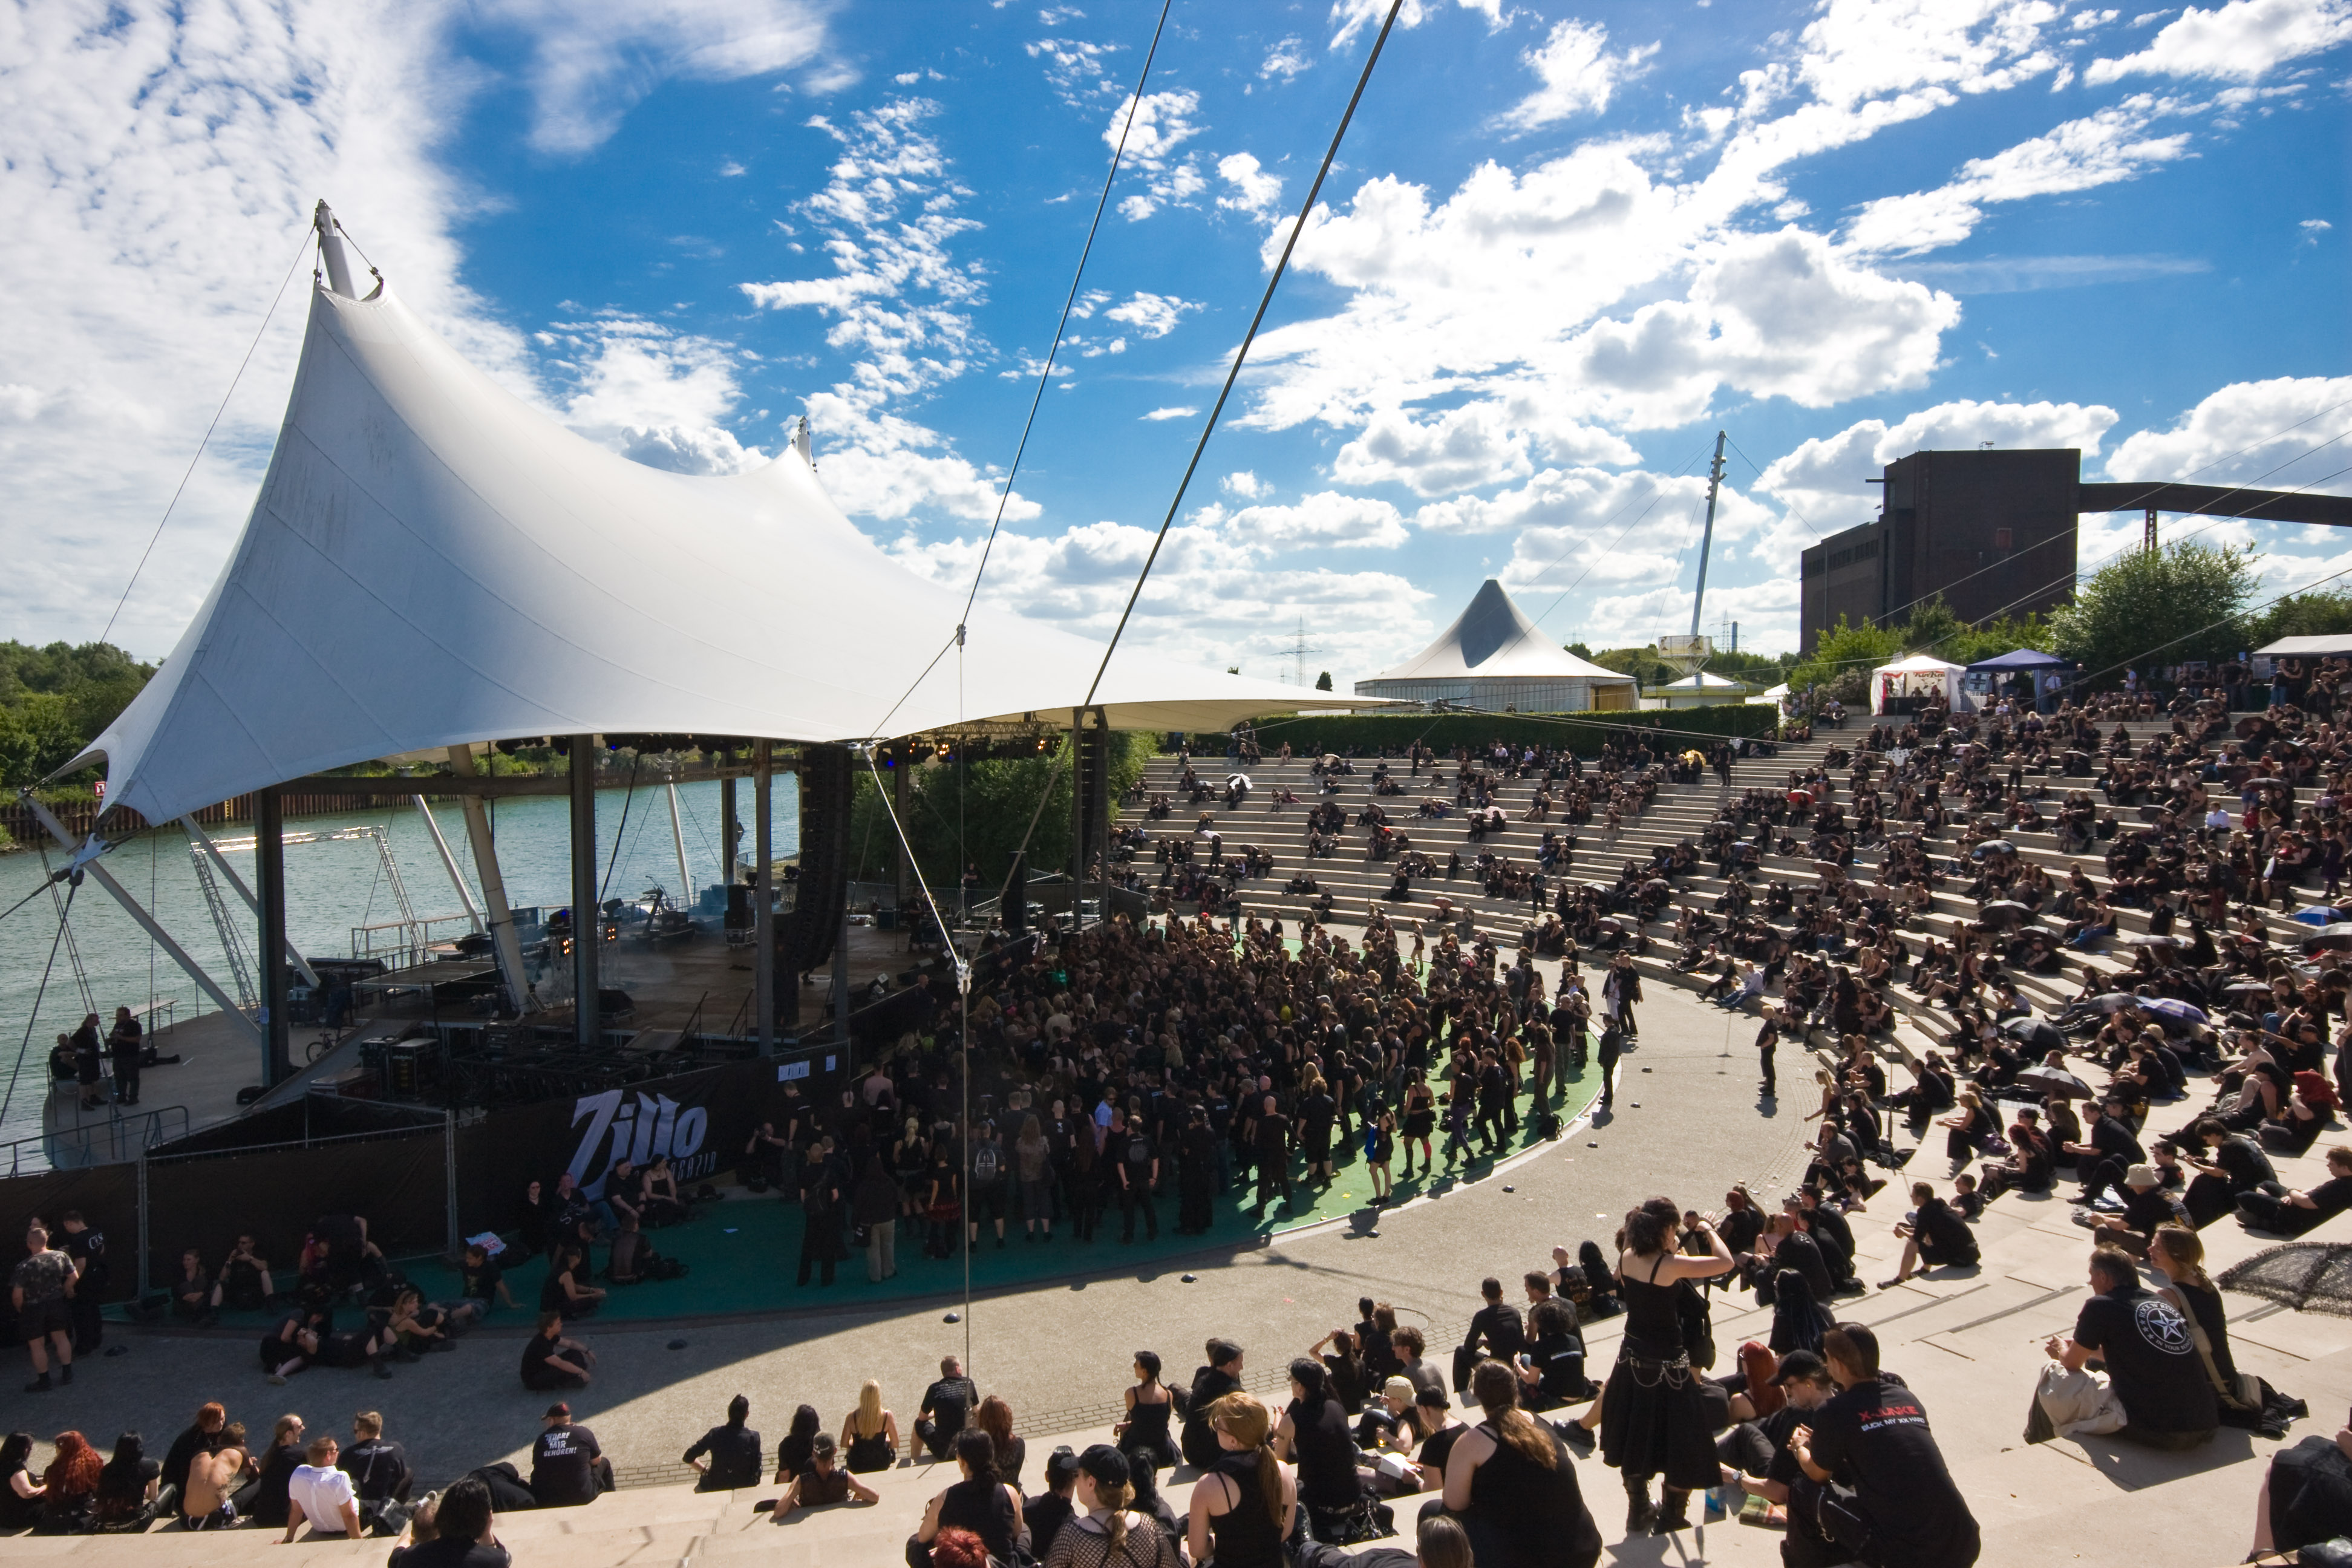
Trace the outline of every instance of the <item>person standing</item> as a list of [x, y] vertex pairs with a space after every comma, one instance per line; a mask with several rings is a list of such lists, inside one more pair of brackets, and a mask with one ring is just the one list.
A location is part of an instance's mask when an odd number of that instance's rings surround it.
[[29, 1393], [48, 1392], [52, 1386], [47, 1357], [53, 1348], [58, 1365], [58, 1384], [68, 1385], [72, 1383], [72, 1305], [77, 1279], [72, 1260], [64, 1251], [51, 1251], [47, 1229], [37, 1220], [27, 1229], [25, 1243], [26, 1257], [15, 1267], [10, 1295], [17, 1318], [17, 1330], [27, 1348], [35, 1377], [25, 1390]]
[[817, 1146], [812, 1146], [810, 1159], [803, 1172], [801, 1205], [804, 1222], [795, 1286], [807, 1287], [814, 1268], [819, 1272], [822, 1286], [833, 1286], [843, 1249], [841, 1244], [842, 1194], [834, 1162], [824, 1158]]
[[99, 1352], [102, 1341], [101, 1303], [110, 1275], [103, 1234], [87, 1225], [79, 1210], [68, 1209], [62, 1213], [63, 1249], [75, 1266], [76, 1279], [72, 1298], [74, 1352], [86, 1358]]
[[142, 1026], [126, 1005], [118, 1005], [108, 1044], [113, 1071], [115, 1103], [125, 1106], [136, 1106], [139, 1096], [140, 1076], [144, 1047]]
[[[1601, 1401], [1601, 1446], [1605, 1462], [1621, 1470], [1629, 1502], [1627, 1535], [1665, 1534], [1690, 1527], [1685, 1508], [1689, 1493], [1717, 1485], [1718, 1471], [1700, 1373], [1690, 1365], [1680, 1312], [1682, 1281], [1709, 1279], [1733, 1268], [1733, 1257], [1707, 1222], [1700, 1220], [1696, 1234], [1709, 1250], [1691, 1257], [1678, 1249], [1675, 1207], [1664, 1200], [1628, 1212], [1616, 1273], [1628, 1311], [1616, 1364], [1606, 1381]], [[1663, 1476], [1662, 1497], [1653, 1504], [1648, 1485], [1652, 1475]]]
[[1603, 986], [1603, 994], [1610, 1016], [1627, 1039], [1638, 1039], [1638, 1027], [1633, 1005], [1643, 998], [1639, 973], [1633, 967], [1631, 953], [1620, 952], [1612, 961]]
[[1623, 1037], [1615, 1023], [1612, 1021], [1604, 1026], [1601, 1034], [1596, 1058], [1601, 1079], [1600, 1107], [1604, 1111], [1612, 1110], [1616, 1068], [1622, 1055]]
[[101, 1110], [106, 1102], [102, 1079], [103, 1048], [99, 1031], [100, 1016], [93, 1012], [86, 1016], [81, 1025], [66, 1042], [74, 1064], [81, 1110]]
[[1129, 1115], [1123, 1144], [1114, 1136], [1116, 1153], [1115, 1167], [1120, 1193], [1123, 1226], [1122, 1246], [1133, 1243], [1137, 1214], [1140, 1212], [1148, 1228], [1147, 1240], [1157, 1241], [1158, 1226], [1153, 1190], [1159, 1177], [1160, 1161], [1156, 1144], [1147, 1131], [1142, 1115]]
[[1759, 1053], [1760, 1072], [1759, 1094], [1762, 1099], [1777, 1099], [1776, 1050], [1780, 1038], [1780, 1016], [1768, 1011], [1755, 1042]]

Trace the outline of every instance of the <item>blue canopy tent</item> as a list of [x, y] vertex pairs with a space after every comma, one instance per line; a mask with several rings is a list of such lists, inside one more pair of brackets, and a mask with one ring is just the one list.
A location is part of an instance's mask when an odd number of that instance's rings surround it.
[[2069, 668], [2070, 661], [2030, 648], [2021, 648], [1968, 666], [1966, 683], [1971, 690], [1988, 690], [2005, 678], [2023, 677], [2023, 685], [2010, 689], [2031, 701], [2037, 711], [2050, 711], [2052, 694], [2046, 688], [2051, 684], [2035, 672]]

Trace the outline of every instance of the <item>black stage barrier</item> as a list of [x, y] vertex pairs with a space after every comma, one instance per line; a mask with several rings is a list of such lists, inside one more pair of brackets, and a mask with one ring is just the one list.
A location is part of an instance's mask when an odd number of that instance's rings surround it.
[[104, 1300], [131, 1299], [137, 1289], [138, 1204], [138, 1167], [132, 1163], [117, 1163], [0, 1179], [0, 1219], [10, 1240], [9, 1268], [22, 1256], [20, 1239], [29, 1220], [37, 1215], [51, 1231], [53, 1246], [62, 1240], [60, 1215], [67, 1209], [79, 1210], [86, 1223], [107, 1237], [110, 1268]]

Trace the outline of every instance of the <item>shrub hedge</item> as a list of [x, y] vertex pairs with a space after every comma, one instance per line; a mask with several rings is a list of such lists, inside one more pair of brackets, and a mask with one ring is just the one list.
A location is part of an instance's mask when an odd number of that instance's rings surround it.
[[[1416, 739], [1448, 755], [1459, 747], [1483, 748], [1499, 740], [1514, 745], [1570, 746], [1581, 754], [1593, 755], [1612, 734], [1633, 730], [1689, 742], [1702, 749], [1717, 738], [1769, 738], [1778, 735], [1779, 710], [1771, 706], [1740, 703], [1677, 710], [1584, 712], [1559, 715], [1464, 713], [1304, 716], [1267, 720], [1255, 726], [1260, 746], [1269, 751], [1287, 742], [1295, 754], [1331, 752], [1346, 755], [1401, 754]], [[1204, 746], [1220, 741], [1220, 737], [1202, 736]]]

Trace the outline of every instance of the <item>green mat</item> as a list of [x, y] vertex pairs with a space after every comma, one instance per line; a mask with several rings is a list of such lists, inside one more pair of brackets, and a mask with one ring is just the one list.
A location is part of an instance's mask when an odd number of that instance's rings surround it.
[[[649, 1235], [657, 1252], [687, 1262], [691, 1273], [683, 1279], [616, 1287], [589, 1323], [654, 1321], [822, 1308], [849, 1303], [961, 1294], [964, 1280], [964, 1257], [925, 1258], [921, 1221], [899, 1221], [895, 1278], [869, 1284], [862, 1247], [839, 1262], [834, 1286], [795, 1286], [803, 1223], [798, 1206], [773, 1194], [754, 1197], [736, 1188], [735, 1195], [704, 1206], [693, 1220]], [[1286, 1215], [1278, 1203], [1258, 1217], [1240, 1186], [1213, 1199], [1212, 1229], [1204, 1236], [1176, 1236], [1178, 1201], [1171, 1186], [1156, 1198], [1160, 1234], [1151, 1241], [1139, 1217], [1134, 1243], [1121, 1244], [1122, 1216], [1114, 1207], [1101, 1214], [1092, 1243], [1076, 1242], [1066, 1221], [1049, 1242], [1024, 1242], [1020, 1223], [1008, 1216], [1003, 1247], [987, 1226], [971, 1254], [971, 1284], [975, 1293], [1024, 1286], [1055, 1279], [1158, 1268], [1181, 1257], [1254, 1247], [1264, 1237], [1352, 1215], [1368, 1226], [1378, 1222], [1360, 1142], [1327, 1190], [1294, 1179], [1294, 1208]], [[1481, 1155], [1448, 1168], [1441, 1155], [1437, 1174], [1405, 1181], [1399, 1161], [1393, 1195], [1398, 1202], [1488, 1174], [1496, 1162]], [[546, 1264], [537, 1258], [509, 1270], [507, 1279], [521, 1310], [498, 1309], [489, 1321], [522, 1325], [534, 1310]], [[459, 1289], [456, 1271], [437, 1258], [402, 1265], [431, 1300], [452, 1300]], [[1589, 1068], [1553, 1104], [1564, 1120], [1580, 1115], [1598, 1094], [1598, 1070]], [[1519, 1127], [1496, 1158], [1507, 1158], [1535, 1142], [1528, 1120], [1533, 1099], [1522, 1095], [1517, 1107]], [[1442, 1151], [1443, 1129], [1433, 1142]]]

